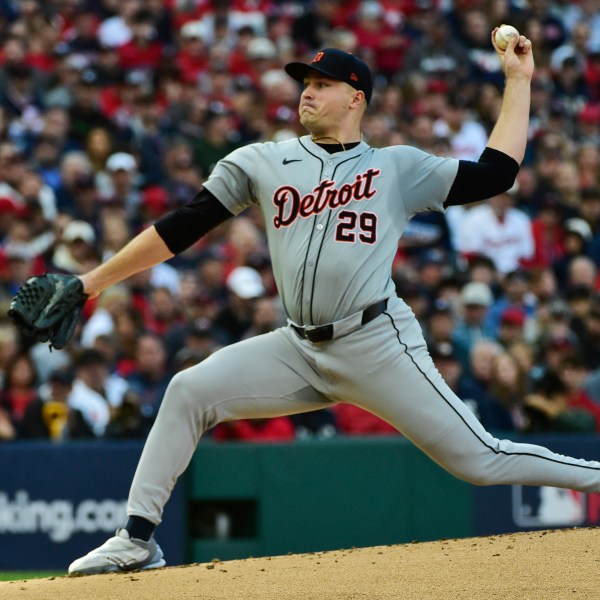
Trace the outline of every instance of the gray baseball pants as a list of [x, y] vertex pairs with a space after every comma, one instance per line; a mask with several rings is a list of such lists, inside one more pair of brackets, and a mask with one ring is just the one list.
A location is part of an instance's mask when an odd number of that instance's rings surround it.
[[438, 464], [459, 478], [478, 485], [507, 484], [543, 485], [592, 492], [600, 492], [600, 463], [558, 455], [543, 447], [497, 439], [485, 430], [470, 410], [446, 385], [429, 356], [420, 326], [413, 313], [402, 300], [393, 297], [384, 313], [365, 326], [331, 341], [315, 344], [301, 339], [289, 326], [224, 348], [201, 363], [177, 374], [171, 381], [139, 462], [129, 495], [128, 514], [142, 517], [156, 524], [160, 523], [163, 510], [177, 479], [188, 466], [202, 433], [220, 422], [244, 418], [261, 418], [293, 414], [323, 408], [342, 401], [357, 405], [388, 421]]

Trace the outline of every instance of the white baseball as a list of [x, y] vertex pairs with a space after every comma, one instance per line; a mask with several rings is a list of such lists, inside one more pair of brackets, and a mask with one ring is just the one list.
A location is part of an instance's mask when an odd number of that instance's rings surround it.
[[510, 40], [513, 36], [518, 36], [520, 35], [516, 28], [510, 25], [502, 24], [498, 29], [495, 35], [495, 41], [498, 46], [501, 50], [506, 50], [507, 47]]

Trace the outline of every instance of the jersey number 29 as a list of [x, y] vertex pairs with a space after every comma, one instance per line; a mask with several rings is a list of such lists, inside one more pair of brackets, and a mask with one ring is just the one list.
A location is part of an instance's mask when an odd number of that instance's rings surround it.
[[377, 215], [369, 212], [358, 213], [351, 211], [345, 210], [338, 213], [338, 224], [336, 228], [335, 240], [341, 242], [354, 243], [357, 237], [360, 242], [367, 244], [375, 244], [377, 237]]

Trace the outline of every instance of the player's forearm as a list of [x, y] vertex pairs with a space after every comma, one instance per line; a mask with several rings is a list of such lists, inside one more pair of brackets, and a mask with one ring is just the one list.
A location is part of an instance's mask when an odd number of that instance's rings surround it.
[[92, 297], [97, 295], [105, 289], [139, 272], [165, 261], [175, 255], [167, 247], [165, 243], [159, 235], [154, 226], [152, 226], [141, 233], [132, 240], [121, 250], [106, 262], [80, 277], [83, 283], [85, 291]]
[[502, 107], [498, 120], [490, 136], [487, 146], [503, 152], [514, 158], [520, 165], [524, 157], [528, 136], [530, 104], [530, 80], [527, 76], [507, 78]]

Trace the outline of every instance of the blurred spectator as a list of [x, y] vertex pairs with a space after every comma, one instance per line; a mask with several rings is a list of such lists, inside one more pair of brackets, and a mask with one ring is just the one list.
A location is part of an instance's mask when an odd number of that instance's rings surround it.
[[261, 278], [257, 271], [249, 267], [242, 266], [234, 269], [227, 278], [228, 300], [226, 304], [214, 320], [215, 334], [218, 340], [226, 345], [241, 340], [252, 325], [252, 320], [255, 300], [263, 295], [265, 291]]
[[122, 47], [133, 38], [132, 25], [134, 18], [142, 6], [141, 0], [123, 0], [117, 3], [113, 6], [117, 10], [117, 14], [104, 20], [100, 25], [97, 32], [98, 38], [100, 42], [103, 46], [116, 47]]
[[464, 96], [455, 93], [448, 98], [443, 115], [434, 125], [434, 133], [441, 138], [448, 138], [450, 145], [450, 154], [456, 158], [464, 160], [477, 161], [487, 144], [488, 134], [484, 128], [470, 113], [468, 102]]
[[525, 397], [524, 403], [527, 419], [524, 431], [536, 433], [545, 432], [576, 432], [591, 433], [596, 431], [596, 419], [594, 414], [579, 406], [570, 406], [568, 400], [568, 393], [566, 387], [558, 375], [553, 372], [549, 372], [536, 382], [532, 392]]
[[40, 396], [28, 405], [21, 426], [20, 437], [30, 439], [46, 439], [58, 442], [70, 439], [89, 438], [93, 435], [89, 427], [84, 420], [80, 411], [69, 407], [68, 399], [73, 383], [73, 373], [68, 369], [53, 371], [49, 377], [48, 382], [40, 389]]
[[453, 37], [448, 23], [443, 14], [437, 14], [427, 22], [428, 29], [422, 37], [411, 44], [407, 51], [404, 62], [404, 67], [406, 71], [418, 72], [423, 73], [429, 80], [440, 80], [452, 83], [465, 78], [468, 74], [468, 57], [466, 49], [459, 39]]
[[98, 175], [97, 182], [99, 190], [99, 194], [103, 202], [114, 204], [125, 209], [129, 215], [134, 214], [140, 203], [140, 197], [137, 161], [133, 155], [125, 152], [117, 152], [109, 156], [106, 162], [106, 169], [104, 173]]
[[522, 260], [526, 260], [532, 258], [534, 251], [534, 242], [531, 230], [531, 222], [525, 213], [513, 206], [513, 201], [509, 193], [503, 193], [482, 204], [470, 209], [466, 214], [462, 222], [458, 237], [458, 250], [467, 258], [474, 254], [480, 254], [491, 258], [499, 272], [504, 274], [519, 268]]
[[491, 399], [496, 403], [495, 409], [497, 417], [503, 413], [504, 423], [500, 429], [518, 431], [525, 427], [525, 420], [523, 408], [523, 401], [529, 385], [527, 376], [516, 359], [509, 352], [502, 352], [493, 359], [492, 370], [489, 390]]
[[213, 429], [212, 438], [217, 441], [235, 441], [258, 442], [281, 442], [292, 441], [295, 437], [295, 433], [293, 424], [290, 418], [286, 416], [264, 419], [247, 419], [220, 423]]
[[250, 327], [243, 336], [243, 339], [267, 333], [285, 324], [285, 319], [281, 310], [274, 298], [268, 297], [258, 297], [254, 303], [252, 315], [252, 322]]
[[331, 410], [334, 412], [337, 429], [339, 433], [350, 436], [369, 436], [392, 435], [400, 435], [400, 432], [384, 420], [368, 411], [352, 404], [338, 403], [333, 406]]
[[6, 366], [4, 381], [0, 393], [0, 406], [5, 410], [9, 417], [19, 436], [22, 422], [28, 406], [38, 398], [37, 387], [37, 375], [33, 362], [28, 353], [21, 353], [14, 356]]
[[116, 285], [106, 290], [99, 296], [92, 314], [88, 320], [84, 325], [81, 334], [81, 345], [87, 348], [92, 347], [96, 338], [101, 335], [111, 335], [115, 328], [115, 320], [120, 313], [125, 310], [131, 305], [131, 291], [124, 285]]
[[[530, 275], [525, 269], [517, 269], [517, 270], [506, 273], [501, 282], [502, 286], [502, 292], [489, 309], [487, 317], [487, 324], [495, 337], [498, 333], [502, 314], [508, 309], [515, 309], [523, 314], [525, 321], [523, 325], [529, 327], [533, 319], [537, 305], [537, 300], [530, 291]], [[529, 339], [529, 330], [524, 331]]]
[[210, 106], [209, 111], [204, 118], [202, 124], [204, 132], [203, 136], [194, 142], [194, 155], [195, 161], [205, 175], [209, 175], [216, 163], [235, 149], [239, 144], [233, 116], [227, 108], [219, 103], [215, 103]]
[[453, 337], [453, 333], [455, 325], [452, 305], [447, 300], [438, 298], [432, 304], [425, 327], [425, 338], [429, 347], [434, 348], [443, 343], [450, 344]]
[[98, 259], [95, 252], [96, 236], [93, 228], [88, 222], [81, 220], [74, 220], [67, 224], [62, 233], [62, 242], [56, 248], [52, 257], [53, 268], [60, 272], [72, 274], [79, 274], [89, 270], [91, 263]]
[[149, 318], [146, 322], [146, 328], [151, 332], [159, 336], [166, 336], [175, 327], [181, 325], [183, 321], [178, 305], [177, 298], [173, 291], [167, 287], [161, 286], [153, 286], [150, 295], [150, 311]]
[[523, 340], [525, 323], [525, 314], [523, 310], [515, 307], [506, 307], [500, 315], [500, 322], [497, 337], [499, 343], [507, 350], [515, 344]]
[[172, 374], [167, 368], [167, 356], [164, 344], [161, 338], [157, 334], [144, 333], [137, 340], [135, 355], [135, 366], [127, 375], [126, 380], [129, 386], [129, 391], [133, 393], [138, 400], [138, 404], [141, 415], [141, 421], [138, 433], [143, 437], [149, 431], [154, 421]]
[[468, 369], [472, 349], [480, 340], [493, 339], [493, 334], [486, 322], [487, 312], [493, 300], [492, 292], [486, 283], [479, 281], [472, 281], [462, 288], [460, 296], [460, 319], [452, 334], [452, 340], [463, 368]]
[[[577, 258], [586, 256], [587, 244], [591, 237], [591, 228], [583, 219], [571, 218], [566, 221], [563, 225], [564, 229], [563, 241], [564, 249], [562, 256], [556, 258], [552, 265], [559, 285], [563, 290], [573, 283], [570, 283], [572, 264]], [[575, 267], [576, 271], [582, 267]], [[582, 264], [588, 261], [584, 260]]]
[[102, 353], [94, 349], [84, 349], [74, 361], [75, 378], [68, 399], [70, 408], [80, 411], [87, 426], [95, 437], [100, 437], [104, 435], [113, 415], [121, 404], [128, 390], [128, 385], [125, 380], [109, 372], [107, 360]]

